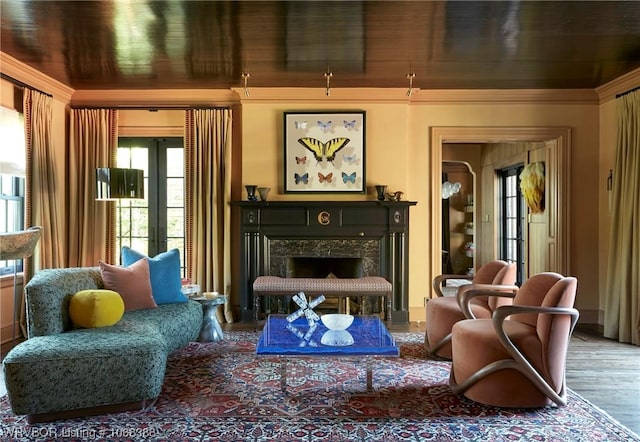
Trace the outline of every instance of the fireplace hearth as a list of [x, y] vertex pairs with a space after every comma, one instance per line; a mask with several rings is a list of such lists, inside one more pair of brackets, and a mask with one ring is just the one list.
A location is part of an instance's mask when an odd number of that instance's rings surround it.
[[232, 204], [240, 211], [236, 214], [240, 222], [240, 286], [242, 321], [253, 321], [253, 301], [252, 284], [258, 276], [305, 277], [321, 278], [328, 277], [350, 278], [365, 276], [381, 276], [391, 282], [393, 288], [391, 317], [393, 322], [408, 322], [408, 247], [409, 209], [416, 202], [400, 201], [320, 202], [278, 201], [256, 202], [239, 201]]

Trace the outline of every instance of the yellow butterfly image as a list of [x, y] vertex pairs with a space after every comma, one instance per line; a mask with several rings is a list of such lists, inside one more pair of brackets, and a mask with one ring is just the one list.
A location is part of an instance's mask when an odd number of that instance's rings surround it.
[[310, 137], [298, 138], [298, 142], [313, 154], [317, 162], [321, 162], [325, 158], [329, 163], [334, 161], [336, 153], [345, 147], [350, 141], [350, 139], [345, 137], [340, 137], [334, 138], [326, 142], [323, 142], [317, 139]]

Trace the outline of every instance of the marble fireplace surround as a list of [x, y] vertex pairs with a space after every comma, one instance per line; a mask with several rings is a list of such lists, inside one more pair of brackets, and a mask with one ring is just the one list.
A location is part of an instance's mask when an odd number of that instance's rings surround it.
[[355, 278], [365, 276], [379, 276], [379, 259], [380, 253], [378, 240], [338, 239], [270, 239], [268, 243], [269, 255], [269, 262], [267, 266], [269, 270], [269, 275], [285, 277], [306, 277], [321, 278], [328, 277], [330, 273], [339, 278]]

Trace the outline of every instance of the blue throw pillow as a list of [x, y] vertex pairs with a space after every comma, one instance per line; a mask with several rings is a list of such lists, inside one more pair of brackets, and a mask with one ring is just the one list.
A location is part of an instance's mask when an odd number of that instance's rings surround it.
[[122, 246], [122, 265], [128, 266], [141, 259], [145, 258], [149, 261], [150, 280], [153, 298], [157, 304], [166, 304], [187, 302], [188, 299], [181, 291], [180, 254], [179, 249], [173, 249], [159, 254], [151, 258], [126, 246]]

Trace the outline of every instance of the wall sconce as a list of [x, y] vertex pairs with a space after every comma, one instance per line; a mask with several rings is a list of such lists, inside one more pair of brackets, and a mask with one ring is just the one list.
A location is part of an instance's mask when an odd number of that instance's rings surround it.
[[144, 171], [140, 169], [110, 168], [96, 168], [96, 200], [100, 200], [105, 201], [121, 199], [144, 199]]
[[441, 191], [442, 195], [442, 199], [447, 199], [459, 192], [461, 188], [461, 184], [459, 182], [453, 183], [453, 184], [447, 181], [445, 181], [442, 185], [442, 189]]

